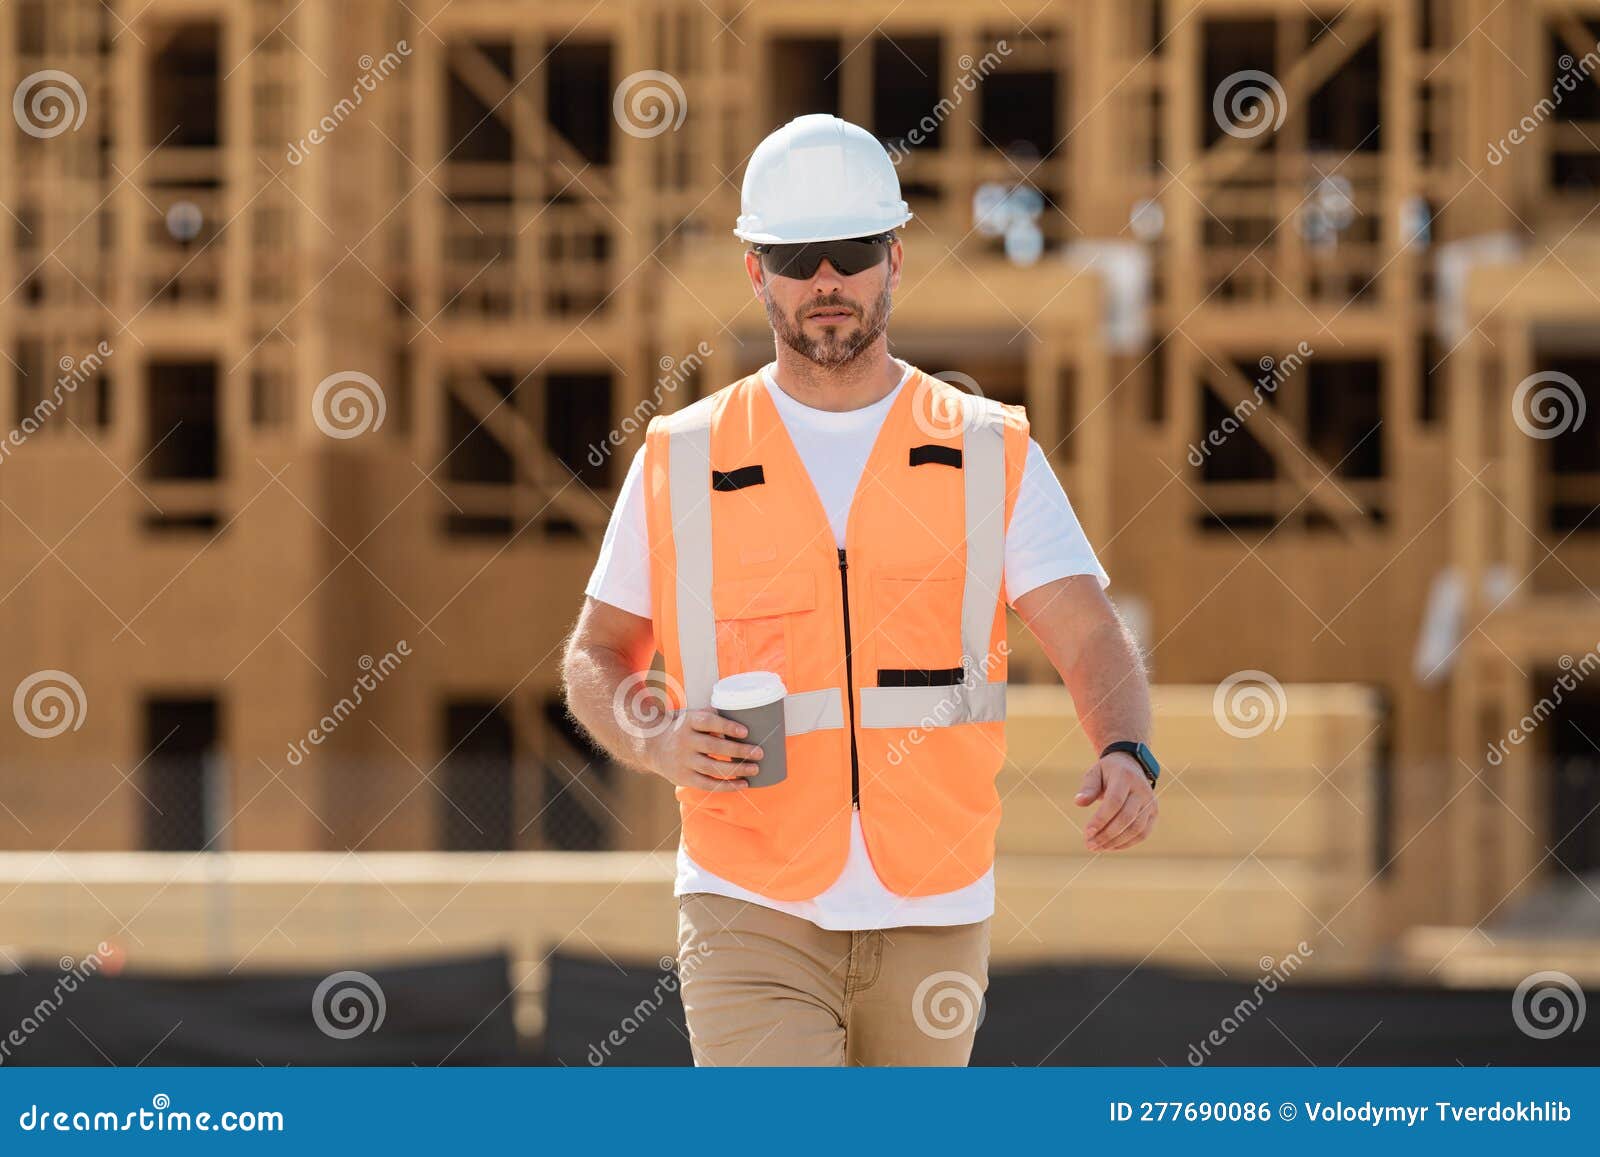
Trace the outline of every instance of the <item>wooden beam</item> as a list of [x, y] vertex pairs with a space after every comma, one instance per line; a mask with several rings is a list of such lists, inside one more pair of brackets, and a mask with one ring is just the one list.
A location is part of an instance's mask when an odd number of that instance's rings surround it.
[[[579, 203], [599, 210], [595, 218], [613, 226], [617, 221], [605, 207], [616, 198], [616, 191], [605, 172], [592, 164], [537, 111], [529, 97], [513, 84], [475, 44], [461, 42], [451, 44], [447, 58], [451, 70], [509, 131], [514, 146], [544, 170], [559, 166], [565, 174], [546, 174], [560, 188], [576, 187], [585, 197]], [[554, 154], [554, 158], [541, 155], [519, 128], [517, 115], [519, 111], [524, 118], [542, 125], [544, 142]]]
[[[583, 484], [571, 485], [575, 474], [551, 453], [523, 415], [491, 386], [480, 370], [456, 367], [448, 376], [446, 388], [509, 453], [521, 474], [541, 492], [547, 502], [572, 518], [582, 531], [598, 542], [610, 517], [610, 510]], [[557, 478], [564, 479], [558, 485], [552, 482]]]
[[[1581, 21], [1570, 12], [1549, 12], [1548, 17], [1552, 29], [1573, 54], [1575, 61], [1582, 61], [1587, 55], [1596, 52], [1596, 45]], [[1600, 86], [1600, 70], [1589, 74], [1588, 79]]]
[[[1250, 426], [1250, 432], [1272, 457], [1276, 465], [1304, 489], [1312, 503], [1322, 509], [1352, 539], [1370, 538], [1371, 531], [1366, 521], [1367, 511], [1335, 483], [1334, 488], [1340, 491], [1340, 498], [1326, 493], [1322, 485], [1333, 478], [1334, 469], [1275, 422], [1270, 404], [1260, 403], [1256, 412], [1265, 416], [1265, 422]], [[1202, 381], [1232, 410], [1256, 404], [1252, 399], [1254, 388], [1231, 363], [1220, 364], [1206, 356], [1199, 364]]]
[[[1352, 13], [1339, 20], [1323, 38], [1295, 61], [1280, 83], [1288, 107], [1299, 107], [1360, 50], [1378, 29], [1380, 23], [1375, 17]], [[1218, 183], [1225, 180], [1240, 168], [1273, 134], [1269, 132], [1262, 132], [1245, 137], [1227, 134], [1207, 151], [1197, 166], [1197, 181], [1202, 184]]]

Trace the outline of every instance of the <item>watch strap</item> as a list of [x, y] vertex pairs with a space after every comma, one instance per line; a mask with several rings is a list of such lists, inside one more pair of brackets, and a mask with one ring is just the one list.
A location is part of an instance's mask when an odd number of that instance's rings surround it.
[[1157, 783], [1157, 774], [1153, 773], [1140, 754], [1140, 749], [1143, 745], [1137, 741], [1122, 740], [1109, 743], [1099, 754], [1102, 759], [1113, 753], [1126, 753], [1132, 755], [1153, 789]]

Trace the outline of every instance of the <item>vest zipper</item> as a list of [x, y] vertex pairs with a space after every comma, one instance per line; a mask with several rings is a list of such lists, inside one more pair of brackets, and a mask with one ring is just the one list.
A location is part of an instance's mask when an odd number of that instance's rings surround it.
[[850, 627], [848, 604], [847, 562], [845, 548], [839, 547], [838, 558], [843, 605], [846, 682], [846, 700], [849, 713], [850, 739], [852, 808], [858, 811], [860, 806], [859, 795], [859, 768], [855, 726], [853, 681]]

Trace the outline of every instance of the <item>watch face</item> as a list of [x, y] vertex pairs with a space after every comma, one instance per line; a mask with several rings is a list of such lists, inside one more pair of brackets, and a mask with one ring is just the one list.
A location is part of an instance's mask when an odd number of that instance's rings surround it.
[[1148, 746], [1143, 743], [1138, 743], [1137, 756], [1146, 767], [1152, 775], [1159, 776], [1160, 768], [1158, 763]]

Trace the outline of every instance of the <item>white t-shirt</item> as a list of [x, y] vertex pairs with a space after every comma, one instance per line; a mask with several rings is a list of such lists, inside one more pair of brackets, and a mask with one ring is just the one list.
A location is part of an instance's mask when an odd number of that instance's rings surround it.
[[[861, 930], [909, 926], [947, 926], [979, 922], [994, 914], [993, 869], [969, 886], [939, 895], [906, 898], [890, 892], [874, 871], [862, 835], [859, 813], [852, 812], [849, 853], [841, 875], [828, 889], [810, 901], [784, 901], [763, 897], [717, 876], [695, 863], [679, 843], [675, 895], [708, 892], [740, 899], [801, 917], [829, 930]], [[1030, 438], [1029, 452], [1005, 542], [1004, 583], [1010, 602], [1038, 586], [1072, 574], [1094, 574], [1104, 589], [1110, 580], [1097, 559], [1058, 480], [1038, 443]], [[906, 373], [889, 395], [863, 408], [840, 412], [819, 410], [800, 403], [777, 386], [771, 362], [760, 373], [827, 512], [837, 545], [843, 547], [849, 506], [884, 418], [913, 370], [902, 361]], [[641, 446], [629, 467], [585, 593], [589, 596], [644, 618], [652, 618], [647, 522], [642, 482], [645, 449]]]

